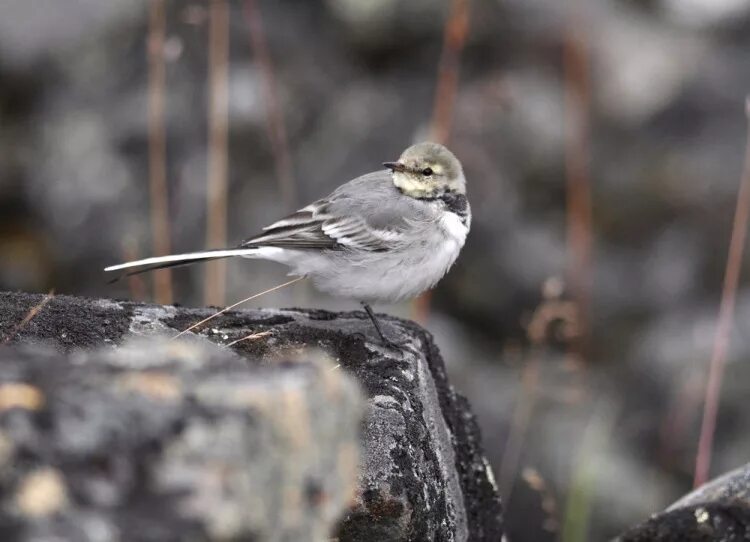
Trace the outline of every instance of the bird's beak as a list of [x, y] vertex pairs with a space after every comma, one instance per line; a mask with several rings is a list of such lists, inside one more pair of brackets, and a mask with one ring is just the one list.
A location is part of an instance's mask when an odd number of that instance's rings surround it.
[[403, 164], [399, 162], [384, 162], [383, 165], [384, 166], [389, 169], [395, 172], [402, 172], [406, 170], [406, 166]]

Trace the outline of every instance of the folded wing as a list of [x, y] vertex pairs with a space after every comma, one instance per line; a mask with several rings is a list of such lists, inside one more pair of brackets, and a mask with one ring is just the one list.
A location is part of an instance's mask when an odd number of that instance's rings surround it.
[[403, 239], [405, 221], [378, 227], [369, 221], [367, 216], [357, 212], [350, 214], [325, 200], [321, 200], [265, 228], [262, 234], [244, 241], [240, 247], [253, 248], [268, 246], [297, 249], [360, 250], [379, 252], [391, 249]]

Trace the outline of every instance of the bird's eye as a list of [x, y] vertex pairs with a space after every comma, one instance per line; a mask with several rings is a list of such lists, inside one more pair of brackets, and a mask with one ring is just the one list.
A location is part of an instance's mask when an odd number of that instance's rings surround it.
[[431, 168], [427, 167], [422, 170], [422, 174], [425, 176], [430, 176], [433, 174], [433, 170]]

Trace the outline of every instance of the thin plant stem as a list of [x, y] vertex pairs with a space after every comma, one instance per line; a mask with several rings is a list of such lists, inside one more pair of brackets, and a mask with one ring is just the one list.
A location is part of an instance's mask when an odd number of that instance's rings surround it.
[[658, 461], [665, 466], [672, 466], [674, 462], [675, 452], [687, 440], [686, 435], [692, 435], [692, 423], [698, 415], [698, 406], [703, 402], [704, 378], [703, 372], [696, 371], [675, 385], [666, 413], [660, 423], [659, 440], [657, 451]]
[[437, 82], [432, 118], [431, 137], [434, 141], [441, 143], [447, 143], [452, 128], [453, 112], [456, 100], [459, 78], [460, 59], [469, 31], [469, 0], [452, 0], [449, 15], [444, 28], [443, 47], [438, 69]]
[[274, 287], [253, 295], [233, 304], [194, 324], [179, 333], [170, 340], [176, 339], [228, 311], [238, 306], [267, 294], [298, 282], [307, 277], [301, 276]]
[[[166, 78], [164, 51], [166, 25], [165, 0], [151, 0], [149, 14], [149, 30], [147, 46], [148, 66], [148, 126], [150, 217], [153, 251], [156, 256], [169, 254], [171, 250], [166, 155], [166, 135], [164, 121]], [[155, 272], [153, 277], [154, 297], [157, 302], [163, 304], [170, 304], [173, 300], [171, 271], [167, 269]]]
[[296, 209], [298, 205], [298, 197], [293, 172], [282, 108], [272, 60], [269, 51], [262, 21], [262, 16], [255, 0], [245, 0], [244, 9], [253, 54], [262, 78], [264, 98], [266, 105], [266, 127], [274, 159], [275, 173], [283, 201], [288, 211]]
[[[749, 133], [745, 153], [745, 162], [738, 195], [732, 229], [714, 342], [705, 394], [705, 400], [694, 475], [694, 486], [698, 487], [707, 481], [709, 473], [724, 369], [734, 317], [734, 311], [750, 211], [750, 135]], [[746, 99], [745, 112], [750, 122], [750, 97]]]
[[6, 344], [20, 331], [39, 314], [40, 311], [51, 301], [54, 296], [54, 290], [51, 290], [38, 304], [31, 308], [25, 316], [6, 336], [0, 343], [1, 344]]
[[[227, 0], [210, 0], [209, 19], [209, 112], [207, 196], [207, 219], [206, 244], [208, 249], [224, 247], [227, 243], [228, 167], [228, 75], [229, 53], [229, 8]], [[223, 259], [207, 264], [204, 287], [206, 305], [223, 305], [226, 297], [226, 263]]]
[[536, 346], [534, 351], [524, 366], [519, 397], [514, 408], [510, 431], [503, 453], [500, 465], [498, 480], [499, 493], [505, 502], [510, 502], [527, 431], [531, 421], [535, 404], [536, 404], [539, 375], [539, 362], [537, 357]]
[[242, 342], [250, 340], [255, 340], [266, 337], [272, 335], [272, 331], [265, 331], [261, 332], [257, 332], [253, 333], [231, 342], [225, 346], [230, 347]]
[[567, 203], [566, 215], [567, 247], [568, 257], [566, 279], [578, 308], [579, 336], [575, 346], [581, 356], [586, 353], [590, 331], [590, 313], [592, 273], [592, 213], [590, 163], [590, 109], [591, 97], [588, 47], [584, 30], [585, 22], [580, 14], [581, 7], [573, 3], [563, 46], [565, 151], [565, 164]]

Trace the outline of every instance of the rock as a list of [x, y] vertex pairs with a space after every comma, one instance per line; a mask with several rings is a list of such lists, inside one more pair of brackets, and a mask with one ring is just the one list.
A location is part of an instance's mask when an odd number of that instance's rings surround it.
[[739, 542], [750, 538], [750, 463], [715, 479], [700, 487], [679, 500], [663, 513], [656, 515], [618, 538], [617, 542], [690, 542], [694, 541], [719, 542]]
[[746, 464], [707, 483], [685, 496], [671, 506], [668, 510], [672, 510], [685, 507], [690, 505], [712, 501], [729, 500], [733, 500], [740, 501], [747, 505], [750, 505], [750, 464]]
[[[157, 528], [171, 528], [172, 522], [214, 536], [247, 531], [269, 517], [263, 513], [240, 515], [238, 501], [279, 494], [261, 484], [253, 491], [241, 482], [253, 473], [272, 472], [257, 467], [258, 454], [270, 452], [267, 443], [254, 441], [259, 431], [235, 421], [221, 430], [223, 418], [208, 424], [208, 413], [226, 401], [228, 410], [245, 392], [230, 393], [234, 386], [249, 385], [261, 374], [278, 379], [278, 386], [307, 383], [310, 389], [348, 389], [347, 374], [355, 377], [368, 400], [361, 441], [362, 459], [356, 495], [335, 531], [340, 541], [402, 540], [493, 541], [502, 539], [501, 507], [491, 472], [482, 453], [478, 427], [465, 399], [449, 386], [440, 354], [428, 334], [412, 323], [383, 316], [388, 335], [405, 344], [399, 352], [382, 348], [363, 312], [338, 313], [310, 310], [248, 310], [222, 314], [198, 333], [162, 346], [166, 352], [182, 348], [205, 348], [208, 341], [225, 346], [193, 361], [176, 362], [159, 350], [144, 351], [133, 347], [112, 349], [110, 353], [42, 356], [39, 362], [24, 354], [33, 367], [58, 363], [69, 386], [82, 386], [102, 372], [102, 383], [129, 373], [137, 390], [155, 392], [160, 398], [134, 405], [111, 398], [103, 411], [88, 406], [87, 394], [113, 394], [111, 385], [70, 392], [72, 402], [85, 412], [100, 412], [93, 422], [101, 425], [100, 434], [88, 428], [86, 418], [66, 431], [74, 437], [69, 445], [96, 450], [107, 468], [99, 474], [100, 493], [114, 494], [115, 505], [126, 508], [144, 480], [188, 491], [201, 489], [179, 507], [171, 500], [159, 518], [143, 510], [128, 509], [129, 516]], [[44, 296], [0, 293], [0, 339], [13, 343], [43, 340], [62, 353], [103, 344], [121, 345], [136, 337], [175, 333], [213, 313], [207, 309], [188, 309], [59, 296], [47, 301], [29, 321], [19, 325]], [[344, 437], [358, 411], [350, 391], [327, 406], [320, 393], [299, 394], [285, 400], [270, 393], [267, 405], [269, 416], [294, 406], [305, 418], [280, 416], [277, 423], [292, 420], [299, 450], [310, 448], [312, 457], [299, 458], [299, 470], [309, 464], [309, 484], [301, 474], [289, 480], [288, 492], [307, 513], [311, 503], [323, 502], [329, 521], [347, 491], [344, 474], [354, 455]], [[222, 457], [225, 452], [231, 460], [239, 492], [224, 494], [223, 508], [216, 484], [222, 483], [200, 469], [204, 458]], [[107, 453], [114, 448], [104, 436], [130, 440], [108, 426], [118, 420], [122, 427], [136, 426], [140, 445], [128, 447], [119, 463]], [[134, 469], [141, 476], [130, 491], [120, 491], [138, 461], [158, 466], [159, 477], [149, 478], [149, 469]], [[327, 352], [335, 365], [325, 370], [322, 362], [288, 363], [290, 358], [310, 359], [310, 347]], [[55, 468], [60, 464], [43, 457], [29, 462], [28, 469]], [[55, 392], [41, 382], [29, 381], [44, 397]], [[64, 501], [79, 506], [80, 492], [66, 491]], [[71, 474], [63, 465], [52, 478], [65, 482]], [[106, 514], [111, 528], [117, 528], [118, 513]], [[279, 471], [266, 481], [279, 479], [283, 458], [276, 458]], [[331, 481], [320, 475], [328, 470], [340, 473]], [[145, 376], [155, 371], [162, 380], [153, 381]], [[246, 454], [237, 453], [238, 442], [244, 442]], [[152, 401], [163, 410], [151, 415]], [[219, 521], [226, 531], [208, 528]], [[111, 359], [128, 359], [121, 368]], [[186, 400], [189, 389], [198, 405]], [[91, 516], [104, 522], [101, 510]], [[27, 422], [32, 434], [41, 429]], [[279, 512], [280, 503], [266, 505]], [[127, 424], [136, 415], [139, 424]], [[307, 488], [301, 494], [296, 482]], [[218, 441], [227, 445], [208, 446]]]
[[342, 372], [332, 372], [330, 362], [314, 355], [296, 363], [251, 364], [231, 351], [198, 343], [156, 341], [114, 349], [62, 354], [47, 350], [6, 348], [0, 352], [0, 536], [4, 540], [156, 541], [205, 540], [315, 541], [324, 540], [354, 495], [356, 481], [361, 399], [356, 383]]

